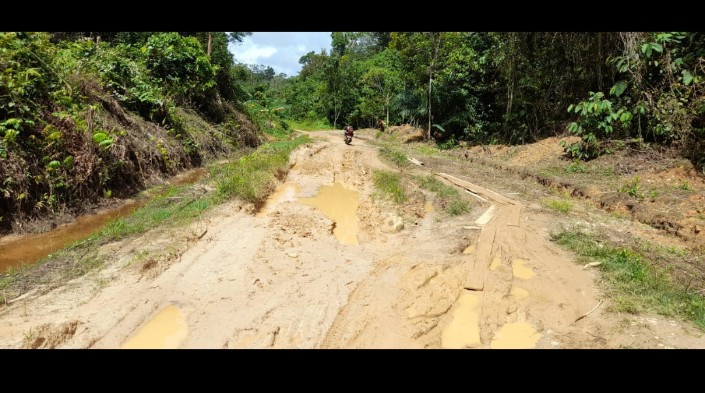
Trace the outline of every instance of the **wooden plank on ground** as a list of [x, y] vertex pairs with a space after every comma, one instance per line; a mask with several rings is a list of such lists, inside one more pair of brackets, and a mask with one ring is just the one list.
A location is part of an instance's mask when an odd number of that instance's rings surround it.
[[509, 215], [507, 225], [512, 226], [520, 227], [521, 225], [521, 215], [522, 205], [517, 203], [509, 207], [510, 211], [509, 210]]
[[409, 157], [407, 157], [408, 160], [416, 165], [421, 166], [425, 165], [424, 164], [424, 163], [416, 159]]
[[489, 222], [493, 215], [496, 208], [496, 206], [495, 205], [491, 205], [475, 222], [476, 225], [480, 225], [484, 226], [485, 225]]
[[451, 175], [444, 173], [436, 173], [436, 175], [445, 179], [458, 186], [466, 189], [474, 193], [483, 195], [493, 200], [503, 204], [516, 204], [516, 202], [501, 195], [491, 190], [460, 179]]
[[489, 225], [482, 228], [477, 244], [477, 248], [470, 262], [464, 285], [465, 289], [476, 291], [480, 291], [484, 290], [484, 285], [488, 274], [489, 268], [492, 258], [492, 251], [497, 229], [497, 225]]

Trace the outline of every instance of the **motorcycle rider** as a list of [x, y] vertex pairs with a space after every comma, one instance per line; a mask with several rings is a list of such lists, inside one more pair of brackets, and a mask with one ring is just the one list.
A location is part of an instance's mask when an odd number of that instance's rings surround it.
[[351, 125], [347, 125], [344, 129], [344, 136], [345, 142], [346, 144], [350, 144], [352, 142], [353, 134], [353, 128]]

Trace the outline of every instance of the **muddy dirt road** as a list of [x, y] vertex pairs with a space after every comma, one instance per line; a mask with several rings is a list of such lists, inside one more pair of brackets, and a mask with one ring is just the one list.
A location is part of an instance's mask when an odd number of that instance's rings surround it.
[[[344, 145], [341, 131], [311, 133], [314, 142], [292, 153], [289, 176], [260, 211], [236, 201], [215, 208], [190, 227], [177, 230], [156, 230], [141, 237], [104, 246], [103, 254], [114, 256], [108, 266], [41, 295], [30, 294], [0, 310], [0, 348], [488, 348], [618, 348], [623, 346], [649, 348], [704, 348], [703, 335], [687, 324], [654, 316], [626, 317], [605, 312], [608, 302], [596, 288], [597, 271], [575, 264], [573, 256], [548, 240], [556, 219], [527, 203], [487, 190], [493, 185], [471, 183], [480, 199], [471, 196], [473, 211], [454, 218], [434, 210], [434, 195], [418, 189], [412, 203], [401, 211], [375, 196], [371, 176], [376, 169], [393, 169], [378, 159], [378, 148], [369, 142], [373, 134], [358, 133], [351, 146]], [[466, 173], [447, 173], [446, 183], [474, 182]], [[411, 170], [429, 173], [426, 167], [415, 167]]]

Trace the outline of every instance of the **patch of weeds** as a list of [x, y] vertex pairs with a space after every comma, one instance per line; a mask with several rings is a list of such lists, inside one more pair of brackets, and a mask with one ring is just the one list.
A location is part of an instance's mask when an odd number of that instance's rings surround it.
[[442, 150], [449, 150], [457, 147], [458, 143], [452, 135], [450, 138], [443, 142], [438, 144], [438, 148]]
[[550, 199], [542, 201], [545, 206], [562, 213], [567, 213], [574, 207], [570, 201], [557, 199]]
[[464, 214], [472, 210], [467, 200], [456, 198], [451, 200], [446, 204], [445, 208], [445, 212], [452, 216], [456, 216]]
[[373, 181], [375, 188], [392, 199], [395, 203], [400, 204], [404, 203], [408, 198], [402, 183], [401, 175], [393, 172], [381, 170], [377, 170], [373, 172]]
[[141, 261], [147, 258], [150, 254], [151, 253], [147, 250], [140, 250], [136, 252], [135, 253], [134, 255], [127, 263], [128, 266]]
[[300, 130], [307, 131], [328, 130], [332, 128], [329, 122], [325, 119], [308, 119], [310, 120], [296, 121], [288, 121], [291, 129], [296, 129]]
[[692, 190], [692, 188], [687, 180], [682, 183], [676, 186], [677, 189], [688, 191]]
[[39, 333], [35, 330], [34, 330], [30, 327], [28, 331], [23, 333], [23, 340], [24, 346], [25, 348], [29, 348], [35, 341], [39, 336]]
[[610, 177], [615, 175], [615, 172], [613, 167], [608, 166], [603, 168], [602, 167], [601, 174], [606, 177]]
[[436, 193], [438, 197], [443, 198], [447, 198], [459, 195], [459, 192], [453, 187], [447, 185], [442, 182], [432, 175], [427, 175], [425, 176], [414, 176], [414, 180], [418, 183], [420, 187]]
[[452, 216], [462, 215], [471, 211], [471, 206], [467, 200], [463, 199], [457, 189], [451, 186], [446, 185], [432, 175], [428, 175], [424, 176], [413, 176], [414, 181], [418, 183], [420, 187], [433, 192], [437, 195], [438, 202], [443, 208], [446, 213]]
[[217, 184], [217, 191], [218, 201], [236, 197], [255, 204], [263, 202], [266, 198], [275, 188], [278, 179], [282, 179], [288, 171], [288, 162], [290, 152], [297, 147], [310, 141], [309, 136], [301, 136], [294, 139], [269, 143], [261, 147], [254, 152], [237, 160], [212, 169], [211, 173]]
[[61, 273], [62, 279], [67, 280], [79, 277], [96, 268], [104, 262], [100, 259], [98, 259], [96, 253], [93, 253], [90, 255], [79, 258], [75, 260], [66, 267]]
[[622, 193], [626, 193], [632, 197], [641, 198], [645, 197], [641, 189], [639, 176], [635, 176], [634, 178], [624, 183], [622, 187], [618, 191]]
[[580, 263], [596, 261], [603, 263], [599, 266], [616, 311], [635, 314], [643, 312], [655, 312], [665, 316], [677, 316], [692, 321], [702, 329], [705, 329], [705, 296], [694, 290], [670, 280], [667, 271], [652, 264], [648, 254], [643, 254], [626, 247], [616, 247], [598, 239], [593, 235], [580, 232], [565, 231], [552, 236], [552, 241], [577, 253]]
[[428, 144], [415, 144], [412, 146], [412, 150], [416, 153], [427, 156], [434, 156], [438, 154], [439, 152], [438, 148], [432, 145]]
[[102, 289], [108, 286], [108, 285], [111, 281], [110, 279], [106, 278], [100, 278], [95, 281], [95, 289]]
[[379, 151], [381, 157], [391, 162], [400, 167], [405, 167], [411, 164], [404, 153], [384, 145]]
[[549, 168], [544, 168], [540, 169], [536, 172], [538, 176], [549, 177], [555, 177], [560, 176], [566, 172], [566, 169], [559, 167], [547, 167]]
[[212, 204], [212, 196], [196, 196], [188, 194], [189, 186], [176, 186], [170, 188], [150, 201], [145, 205], [135, 211], [132, 215], [116, 219], [106, 224], [103, 229], [91, 236], [89, 240], [118, 240], [127, 236], [144, 232], [157, 226], [167, 223], [176, 224], [185, 222], [199, 214]]
[[580, 161], [581, 160], [575, 160], [564, 169], [568, 173], [584, 173], [588, 170], [587, 169]]

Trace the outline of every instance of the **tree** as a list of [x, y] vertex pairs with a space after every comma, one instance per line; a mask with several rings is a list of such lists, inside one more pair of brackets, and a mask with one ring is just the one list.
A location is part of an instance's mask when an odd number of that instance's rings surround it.
[[386, 120], [386, 125], [390, 124], [390, 116], [389, 112], [392, 99], [401, 91], [402, 85], [401, 77], [399, 71], [399, 59], [398, 52], [391, 50], [386, 50], [379, 53], [369, 61], [367, 71], [362, 76], [360, 80], [363, 87], [364, 98], [369, 101], [378, 103], [383, 109]]
[[391, 39], [390, 46], [400, 51], [403, 58], [407, 59], [405, 67], [410, 74], [414, 76], [417, 81], [424, 79], [428, 81], [427, 111], [428, 120], [427, 139], [431, 139], [432, 115], [432, 89], [434, 76], [443, 65], [443, 60], [445, 56], [450, 48], [447, 42], [451, 37], [457, 37], [459, 33], [424, 32], [404, 33], [395, 33], [391, 33]]

